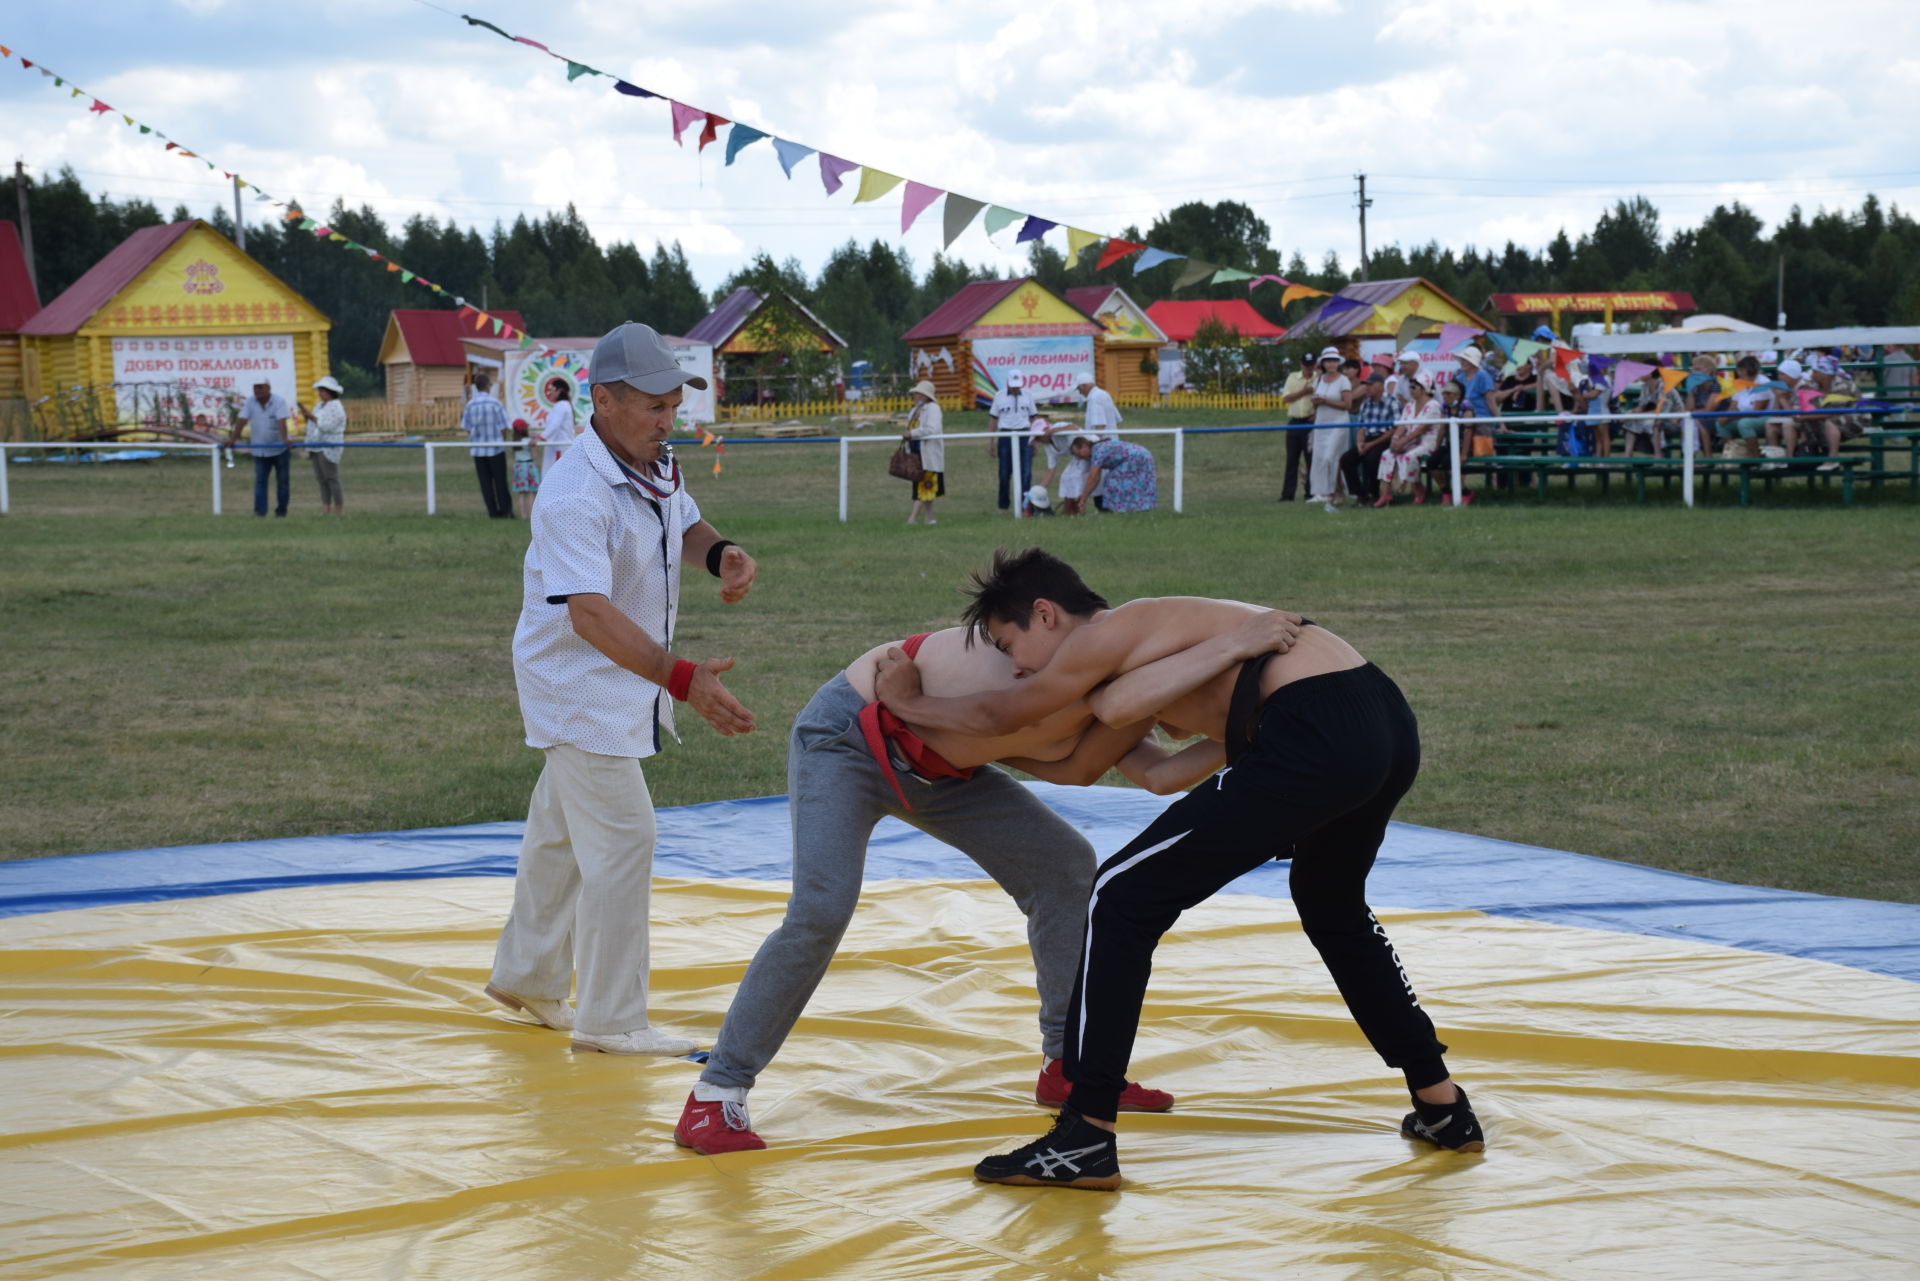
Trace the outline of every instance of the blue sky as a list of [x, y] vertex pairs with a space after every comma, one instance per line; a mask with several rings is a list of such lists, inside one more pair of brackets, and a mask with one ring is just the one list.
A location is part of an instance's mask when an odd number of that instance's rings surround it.
[[[1369, 173], [1369, 242], [1543, 245], [1562, 225], [1578, 232], [1615, 200], [1646, 193], [1672, 229], [1737, 198], [1773, 222], [1793, 204], [1854, 207], [1868, 189], [1906, 207], [1920, 201], [1920, 4], [1646, 0], [1518, 5], [1470, 0], [1216, 0], [1197, 6], [1154, 0], [644, 4], [501, 0], [349, 0], [305, 6], [257, 0], [98, 0], [86, 6], [22, 5], [0, 19], [0, 41], [277, 194], [323, 209], [338, 195], [398, 218], [417, 211], [479, 225], [575, 203], [602, 240], [681, 240], [708, 288], [760, 247], [814, 268], [848, 236], [898, 242], [923, 266], [941, 245], [938, 204], [902, 237], [898, 193], [868, 206], [824, 194], [811, 159], [788, 181], [764, 141], [724, 169], [719, 148], [674, 147], [664, 102], [620, 97], [605, 79], [567, 83], [563, 64], [460, 22], [441, 8], [469, 12], [654, 90], [879, 168], [1109, 235], [1186, 199], [1243, 199], [1268, 221], [1282, 250], [1357, 257], [1353, 173]], [[15, 61], [0, 71], [0, 134], [35, 173], [70, 163], [92, 188], [207, 212], [226, 195], [223, 180], [79, 106]], [[1017, 265], [1011, 228], [991, 242], [976, 224], [953, 247], [968, 260]]]

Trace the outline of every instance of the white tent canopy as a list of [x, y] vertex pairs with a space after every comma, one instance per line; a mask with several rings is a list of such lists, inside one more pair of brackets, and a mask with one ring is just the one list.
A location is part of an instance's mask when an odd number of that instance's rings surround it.
[[1774, 350], [1781, 353], [1811, 347], [1852, 346], [1877, 346], [1920, 343], [1920, 326], [1890, 326], [1803, 330], [1784, 330], [1749, 327], [1741, 331], [1674, 329], [1644, 333], [1618, 333], [1607, 335], [1581, 335], [1575, 339], [1580, 350], [1590, 354], [1625, 355], [1659, 352], [1737, 352]]

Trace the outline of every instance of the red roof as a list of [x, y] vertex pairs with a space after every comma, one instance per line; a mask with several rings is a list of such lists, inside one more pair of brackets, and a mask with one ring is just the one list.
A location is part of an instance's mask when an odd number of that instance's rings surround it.
[[977, 281], [966, 285], [928, 316], [904, 334], [904, 341], [911, 343], [918, 340], [953, 337], [959, 335], [1029, 279], [1017, 278], [1012, 280]]
[[1236, 330], [1244, 338], [1277, 338], [1283, 336], [1287, 330], [1266, 320], [1245, 299], [1185, 301], [1162, 300], [1147, 307], [1146, 313], [1173, 343], [1181, 343], [1191, 340], [1201, 324], [1211, 317]]
[[0, 221], [0, 331], [17, 330], [40, 309], [39, 299], [31, 277], [15, 224], [10, 221]]
[[[411, 362], [417, 366], [466, 366], [467, 358], [461, 344], [464, 339], [495, 338], [491, 324], [483, 321], [476, 329], [473, 316], [450, 310], [422, 309], [396, 309], [391, 312], [392, 321], [398, 326]], [[518, 329], [525, 330], [525, 322], [517, 310], [491, 309], [486, 313]]]
[[63, 335], [76, 333], [89, 319], [199, 222], [187, 220], [179, 222], [143, 228], [130, 235], [52, 302], [19, 329], [23, 333], [41, 335]]
[[1097, 285], [1070, 289], [1065, 292], [1064, 297], [1069, 304], [1089, 317], [1094, 317], [1102, 304], [1113, 294], [1120, 291], [1116, 285]]

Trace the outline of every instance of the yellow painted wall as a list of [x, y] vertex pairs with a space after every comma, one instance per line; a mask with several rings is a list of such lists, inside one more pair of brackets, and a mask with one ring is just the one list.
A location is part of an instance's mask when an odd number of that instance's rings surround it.
[[74, 335], [28, 336], [34, 352], [28, 396], [35, 399], [79, 386], [107, 387], [113, 380], [111, 340], [115, 337], [206, 337], [284, 334], [293, 336], [298, 385], [304, 388], [329, 371], [328, 334], [332, 323], [308, 302], [204, 223], [193, 227], [90, 318]]
[[1394, 335], [1403, 321], [1413, 314], [1440, 322], [1471, 325], [1478, 328], [1488, 328], [1487, 323], [1476, 315], [1452, 304], [1436, 292], [1421, 283], [1411, 287], [1387, 304], [1375, 307], [1369, 325], [1355, 333]]
[[1037, 324], [1090, 324], [1087, 317], [1050, 291], [1029, 280], [998, 303], [969, 328]]

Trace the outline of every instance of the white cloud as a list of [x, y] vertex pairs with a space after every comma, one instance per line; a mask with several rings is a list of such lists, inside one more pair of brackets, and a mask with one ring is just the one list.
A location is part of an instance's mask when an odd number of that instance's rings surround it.
[[[1343, 7], [1332, 0], [1222, 0], [1200, 9], [1157, 0], [793, 1], [719, 4], [661, 14], [585, 2], [500, 4], [496, 20], [641, 85], [864, 163], [1100, 232], [1114, 233], [1187, 199], [1243, 199], [1270, 223], [1282, 253], [1358, 253], [1350, 174], [1369, 172], [1371, 242], [1541, 245], [1563, 226], [1576, 234], [1615, 201], [1644, 190], [1672, 230], [1737, 197], [1774, 220], [1792, 204], [1854, 205], [1869, 184], [1907, 206], [1920, 174], [1865, 180], [1843, 176], [1915, 168], [1920, 59], [1891, 58], [1862, 73], [1858, 40], [1808, 37], [1805, 6], [1782, 0], [1610, 1], [1415, 0]], [[233, 23], [231, 39], [185, 55], [123, 34], [94, 90], [278, 194], [324, 209], [338, 196], [373, 204], [396, 223], [415, 211], [481, 225], [576, 204], [601, 239], [680, 239], [710, 286], [757, 248], [816, 267], [842, 239], [898, 238], [898, 196], [854, 208], [851, 190], [827, 200], [811, 160], [787, 180], [764, 142], [724, 168], [724, 147], [672, 146], [665, 102], [617, 96], [605, 80], [566, 81], [562, 64], [420, 8], [352, 0], [314, 13], [311, 55]], [[221, 180], [34, 87], [0, 99], [8, 129], [33, 165], [73, 164], [92, 185], [204, 210], [230, 196]], [[1846, 32], [1870, 17], [1875, 47], [1898, 53], [1920, 38], [1920, 8], [1828, 0], [1817, 19], [1822, 32]], [[954, 248], [969, 260], [1016, 266], [1011, 228], [993, 245], [976, 226]], [[922, 266], [942, 244], [937, 206], [903, 240]], [[185, 11], [216, 23], [240, 7], [214, 0], [176, 0]], [[412, 35], [361, 42], [366, 22], [382, 14]], [[280, 59], [266, 78], [237, 70], [272, 53]]]

